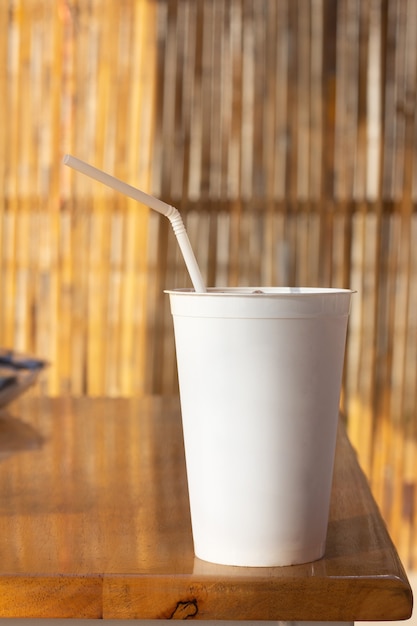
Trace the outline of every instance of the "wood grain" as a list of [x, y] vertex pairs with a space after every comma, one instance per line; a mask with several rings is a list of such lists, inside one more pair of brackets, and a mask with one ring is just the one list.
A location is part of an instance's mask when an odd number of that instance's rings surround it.
[[[3, 455], [0, 464], [0, 617], [94, 617], [132, 619], [164, 618], [256, 620], [380, 620], [408, 618], [413, 602], [406, 576], [341, 424], [339, 432], [326, 555], [323, 559], [305, 565], [277, 568], [226, 567], [204, 562], [194, 557], [190, 523], [181, 425], [178, 398], [145, 397], [139, 400], [83, 399], [23, 399], [14, 405], [11, 415], [0, 414], [8, 455]], [[23, 430], [11, 426], [12, 420], [24, 422], [24, 445], [16, 445]]]

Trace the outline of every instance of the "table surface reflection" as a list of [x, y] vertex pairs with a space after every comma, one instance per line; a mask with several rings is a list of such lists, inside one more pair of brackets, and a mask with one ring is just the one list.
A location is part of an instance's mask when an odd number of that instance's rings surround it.
[[410, 617], [413, 601], [408, 580], [341, 424], [339, 429], [327, 547], [324, 559], [306, 565], [277, 568], [248, 568], [213, 565], [194, 558], [190, 522], [179, 404], [178, 398], [146, 397], [141, 399], [31, 398], [27, 396], [0, 413], [0, 617], [51, 617], [129, 619], [308, 620], [395, 620]]

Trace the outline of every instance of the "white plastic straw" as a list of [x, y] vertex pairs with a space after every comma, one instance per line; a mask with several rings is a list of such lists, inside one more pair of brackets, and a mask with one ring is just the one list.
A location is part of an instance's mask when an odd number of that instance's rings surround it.
[[113, 189], [148, 206], [158, 212], [167, 217], [170, 221], [178, 242], [195, 291], [199, 293], [205, 293], [206, 289], [184, 225], [180, 214], [176, 208], [118, 179], [71, 155], [67, 154], [63, 160], [64, 164], [78, 171], [91, 178], [96, 180]]

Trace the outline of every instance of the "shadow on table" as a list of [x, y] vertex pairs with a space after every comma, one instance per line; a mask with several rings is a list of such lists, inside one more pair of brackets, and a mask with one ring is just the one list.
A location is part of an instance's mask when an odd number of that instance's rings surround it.
[[15, 417], [10, 416], [7, 412], [0, 412], [0, 462], [13, 454], [24, 451], [38, 449], [42, 446], [44, 439], [32, 426]]

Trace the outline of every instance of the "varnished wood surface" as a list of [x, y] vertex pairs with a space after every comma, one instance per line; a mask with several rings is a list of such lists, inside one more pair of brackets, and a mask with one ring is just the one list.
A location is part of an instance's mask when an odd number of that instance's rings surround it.
[[176, 618], [252, 620], [386, 620], [406, 618], [411, 614], [412, 598], [408, 581], [341, 426], [339, 434], [327, 548], [325, 558], [307, 565], [279, 568], [243, 568], [219, 566], [198, 560], [193, 554], [178, 399], [146, 398], [141, 400], [45, 399], [23, 398], [0, 416], [0, 617], [144, 618]]

